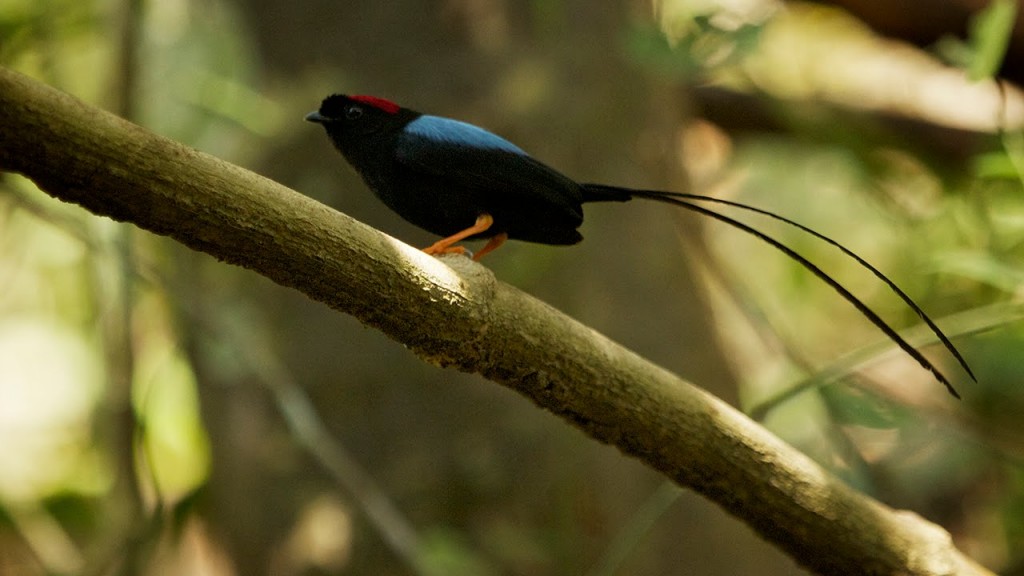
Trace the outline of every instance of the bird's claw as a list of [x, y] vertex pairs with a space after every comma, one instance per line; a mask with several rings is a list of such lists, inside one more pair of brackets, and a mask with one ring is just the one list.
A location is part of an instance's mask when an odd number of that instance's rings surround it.
[[463, 246], [439, 246], [440, 242], [423, 249], [421, 250], [428, 255], [439, 256], [447, 254], [457, 254], [472, 257], [474, 254]]

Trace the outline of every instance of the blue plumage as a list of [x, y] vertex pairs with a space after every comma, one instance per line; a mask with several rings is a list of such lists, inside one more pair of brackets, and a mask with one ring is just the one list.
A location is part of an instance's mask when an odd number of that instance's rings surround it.
[[431, 141], [462, 146], [500, 150], [526, 156], [526, 152], [514, 144], [488, 131], [478, 127], [461, 121], [430, 115], [421, 115], [407, 125], [404, 129], [405, 133], [417, 137], [422, 137]]

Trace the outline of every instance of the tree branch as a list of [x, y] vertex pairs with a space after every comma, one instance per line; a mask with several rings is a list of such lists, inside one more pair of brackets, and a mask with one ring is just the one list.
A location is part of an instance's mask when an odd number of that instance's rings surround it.
[[170, 237], [192, 248], [255, 271], [383, 331], [429, 363], [481, 374], [522, 394], [602, 442], [612, 444], [676, 481], [714, 500], [813, 571], [834, 574], [988, 574], [955, 549], [947, 532], [909, 512], [897, 512], [856, 492], [725, 403], [633, 353], [539, 301], [496, 280], [489, 270], [462, 257], [432, 258], [311, 199], [250, 172], [161, 137], [21, 75], [0, 68], [0, 169], [26, 175], [51, 196]]

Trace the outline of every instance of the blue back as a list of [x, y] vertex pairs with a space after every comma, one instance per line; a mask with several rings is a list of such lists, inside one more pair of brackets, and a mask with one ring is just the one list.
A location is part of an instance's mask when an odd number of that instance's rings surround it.
[[440, 143], [478, 148], [495, 149], [522, 155], [528, 155], [521, 148], [499, 136], [481, 128], [461, 121], [430, 115], [422, 115], [407, 125], [404, 130], [409, 136], [422, 138], [436, 143]]

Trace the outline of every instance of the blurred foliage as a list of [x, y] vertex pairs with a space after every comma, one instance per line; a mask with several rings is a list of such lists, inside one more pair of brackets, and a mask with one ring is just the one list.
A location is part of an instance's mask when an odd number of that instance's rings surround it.
[[678, 81], [691, 81], [705, 73], [737, 63], [757, 47], [762, 28], [761, 24], [742, 23], [737, 26], [721, 27], [707, 14], [696, 14], [686, 18], [678, 18], [689, 26], [669, 32], [651, 22], [636, 22], [627, 36], [627, 51], [630, 57], [647, 70], [659, 73], [670, 79]]
[[[929, 375], [901, 355], [852, 309], [797, 265], [741, 234], [639, 205], [588, 208], [587, 243], [568, 250], [512, 245], [490, 262], [498, 276], [542, 297], [640, 352], [745, 407], [767, 426], [860, 489], [943, 524], [966, 552], [1001, 572], [1024, 565], [1024, 499], [1021, 347], [1024, 160], [1020, 93], [985, 82], [1003, 57], [1016, 4], [998, 0], [976, 18], [971, 39], [936, 47], [969, 71], [950, 70], [934, 56], [876, 35], [833, 8], [762, 0], [664, 0], [655, 4], [490, 1], [302, 2], [6, 0], [0, 7], [0, 62], [109, 109], [119, 86], [128, 85], [139, 124], [307, 191], [414, 243], [428, 238], [384, 212], [301, 118], [328, 91], [380, 89], [409, 99], [415, 107], [466, 118], [501, 131], [550, 163], [593, 180], [712, 193], [771, 209], [829, 234], [887, 272], [946, 327], [979, 375], [978, 384], [956, 376], [965, 401], [951, 402]], [[0, 542], [1, 574], [565, 574], [645, 574], [794, 573], [793, 565], [713, 508], [496, 387], [424, 366], [386, 339], [270, 283], [157, 238], [55, 202], [22, 179], [6, 174], [0, 182]], [[826, 268], [937, 359], [945, 358], [912, 313], [854, 263], [803, 234], [754, 219], [755, 223]], [[924, 141], [952, 138], [964, 154], [946, 156], [893, 135], [890, 115], [913, 119]], [[709, 86], [745, 98], [698, 121], [689, 115]], [[139, 25], [138, 67], [124, 71], [124, 25]], [[666, 240], [677, 220], [686, 256]], [[754, 105], [770, 120], [753, 126]], [[120, 390], [118, 373], [127, 369], [129, 388]]]
[[1006, 54], [1016, 21], [1018, 3], [1013, 0], [993, 0], [988, 6], [979, 11], [972, 20], [969, 27], [969, 37], [964, 41], [954, 37], [947, 37], [940, 41], [936, 47], [939, 54], [955, 65], [967, 70], [969, 79], [975, 81], [991, 79], [995, 76]]

